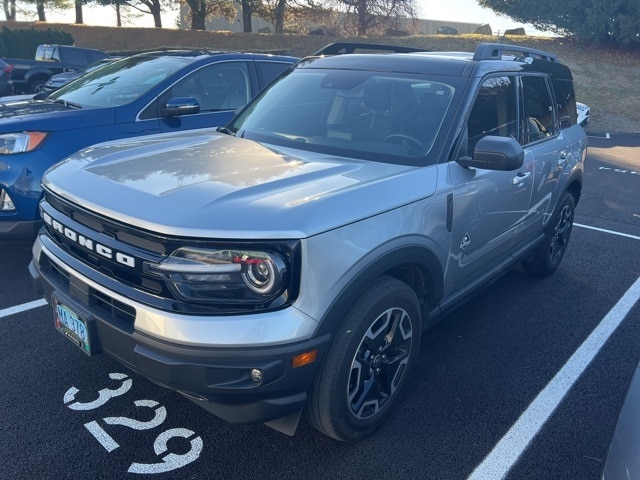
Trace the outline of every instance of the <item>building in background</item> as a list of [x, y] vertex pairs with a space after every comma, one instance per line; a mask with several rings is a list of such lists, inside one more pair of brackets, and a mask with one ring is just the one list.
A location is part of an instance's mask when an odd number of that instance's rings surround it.
[[[422, 34], [426, 35], [445, 34], [468, 34], [476, 32], [482, 26], [485, 33], [492, 34], [490, 26], [485, 24], [435, 20], [403, 18], [398, 17], [389, 20], [387, 24], [386, 33], [392, 36], [397, 35], [411, 35]], [[307, 34], [324, 34], [333, 33], [339, 34], [333, 26], [339, 24], [340, 16], [345, 15], [333, 12], [328, 14], [326, 19], [309, 23], [308, 25], [297, 25], [294, 33]], [[235, 33], [243, 32], [242, 8], [240, 4], [236, 2], [236, 17], [230, 21], [223, 17], [206, 21], [206, 31], [227, 31]], [[262, 18], [255, 16], [251, 20], [253, 33], [271, 33], [275, 32], [275, 26]], [[188, 17], [189, 9], [185, 6], [181, 6], [179, 16], [181, 29], [188, 29], [191, 23]]]

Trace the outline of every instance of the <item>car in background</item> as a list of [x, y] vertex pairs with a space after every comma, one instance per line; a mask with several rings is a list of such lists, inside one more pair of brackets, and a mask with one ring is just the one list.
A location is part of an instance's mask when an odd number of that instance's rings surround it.
[[0, 59], [0, 97], [13, 94], [13, 86], [11, 82], [10, 82], [12, 66], [3, 60]]
[[63, 72], [52, 76], [44, 85], [41, 92], [49, 93], [62, 87], [72, 81], [111, 62], [121, 59], [123, 57], [107, 57], [91, 64], [84, 69]]
[[45, 170], [81, 148], [105, 141], [158, 133], [220, 126], [230, 121], [236, 110], [243, 106], [265, 86], [298, 59], [294, 57], [247, 53], [174, 50], [139, 54], [116, 61], [81, 77], [41, 99], [34, 98], [0, 103], [0, 239], [5, 240], [33, 238], [41, 223], [38, 207], [42, 192], [40, 182]]
[[577, 113], [578, 117], [578, 123], [583, 127], [587, 125], [589, 119], [590, 113], [590, 108], [585, 104], [580, 102], [576, 102]]
[[616, 428], [611, 442], [603, 471], [602, 480], [633, 479], [640, 479], [640, 457], [638, 453], [640, 445], [640, 416], [638, 406], [640, 402], [640, 364], [638, 364], [628, 388], [624, 402], [620, 412]]

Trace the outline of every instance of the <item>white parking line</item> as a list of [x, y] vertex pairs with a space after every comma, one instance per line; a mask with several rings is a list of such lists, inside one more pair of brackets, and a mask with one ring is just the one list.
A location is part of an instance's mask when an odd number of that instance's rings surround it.
[[502, 438], [480, 465], [473, 471], [467, 480], [494, 480], [503, 479], [547, 421], [576, 381], [585, 370], [604, 344], [640, 298], [640, 278], [638, 278], [554, 377], [532, 402], [506, 434]]
[[574, 223], [574, 226], [583, 228], [597, 231], [610, 234], [629, 238], [637, 240], [640, 240], [639, 236], [632, 235], [620, 232], [604, 229], [586, 225]]
[[0, 318], [6, 317], [12, 315], [32, 309], [40, 307], [46, 305], [46, 301], [43, 299], [38, 300], [0, 310]]

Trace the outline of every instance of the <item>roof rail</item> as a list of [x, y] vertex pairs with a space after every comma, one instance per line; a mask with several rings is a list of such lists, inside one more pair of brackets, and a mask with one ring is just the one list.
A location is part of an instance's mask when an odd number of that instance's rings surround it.
[[377, 50], [388, 51], [397, 53], [425, 52], [429, 50], [419, 48], [368, 43], [340, 42], [329, 44], [314, 53], [313, 56], [328, 55], [351, 54], [357, 49], [366, 50]]
[[557, 55], [540, 50], [520, 46], [494, 43], [480, 43], [476, 49], [472, 60], [477, 60], [502, 59], [502, 55], [506, 53], [518, 54], [519, 56], [526, 57], [532, 57], [548, 61], [557, 62]]

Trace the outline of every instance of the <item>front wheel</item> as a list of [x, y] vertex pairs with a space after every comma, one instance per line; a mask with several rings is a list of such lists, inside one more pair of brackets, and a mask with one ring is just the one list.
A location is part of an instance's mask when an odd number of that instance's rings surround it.
[[572, 228], [575, 210], [575, 200], [572, 194], [565, 192], [564, 196], [561, 201], [555, 214], [551, 221], [544, 240], [534, 253], [533, 259], [523, 262], [523, 265], [528, 272], [534, 275], [541, 276], [545, 276], [554, 273], [563, 257], [568, 245]]
[[365, 292], [353, 305], [335, 335], [322, 367], [316, 375], [309, 397], [306, 411], [307, 417], [313, 426], [330, 437], [343, 441], [351, 441], [363, 438], [379, 428], [389, 414], [418, 354], [421, 334], [421, 320], [418, 300], [413, 290], [403, 282], [391, 277], [383, 277]]

